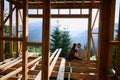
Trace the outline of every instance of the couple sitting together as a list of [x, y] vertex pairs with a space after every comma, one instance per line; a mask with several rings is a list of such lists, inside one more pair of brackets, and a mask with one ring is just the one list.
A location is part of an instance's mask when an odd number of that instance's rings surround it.
[[75, 59], [80, 60], [86, 60], [87, 56], [87, 52], [83, 49], [82, 48], [80, 43], [77, 43], [79, 44], [74, 43], [71, 49], [71, 50], [70, 54], [65, 58], [69, 60]]

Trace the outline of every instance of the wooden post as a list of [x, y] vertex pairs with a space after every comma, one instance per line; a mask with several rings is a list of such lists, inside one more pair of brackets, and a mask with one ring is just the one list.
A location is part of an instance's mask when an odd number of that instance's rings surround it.
[[[16, 37], [19, 38], [20, 36], [19, 29], [20, 31], [19, 26], [19, 15], [20, 17], [19, 13], [19, 9], [17, 7], [16, 9]], [[20, 41], [17, 41], [16, 44], [16, 56], [18, 57], [20, 53]]]
[[[10, 29], [9, 28], [10, 32], [9, 30], [9, 36], [12, 37], [12, 5], [13, 4], [9, 3], [9, 9], [10, 17], [9, 21]], [[10, 41], [9, 44], [10, 49], [9, 50], [10, 54], [9, 52], [11, 58], [13, 56], [12, 51], [13, 53], [13, 41]]]
[[22, 56], [23, 54], [22, 58], [23, 56], [22, 65], [22, 74], [23, 80], [27, 80], [28, 76], [27, 74], [28, 68], [28, 54], [27, 43], [28, 39], [27, 41], [28, 37], [28, 0], [23, 0], [24, 5], [23, 8], [23, 47], [22, 48], [23, 52]]
[[[116, 75], [119, 75], [120, 77], [120, 44], [117, 49], [116, 60], [116, 68], [115, 66]], [[119, 20], [118, 33], [118, 41], [120, 41], [120, 6], [119, 8]]]
[[93, 9], [89, 8], [89, 12], [88, 25], [88, 42], [87, 46], [88, 44], [87, 51], [87, 60], [90, 60], [90, 50], [91, 46], [90, 48], [91, 44], [91, 37], [92, 33], [91, 35], [91, 29], [92, 17], [92, 10]]
[[[4, 27], [4, 0], [0, 0], [0, 37], [3, 37], [4, 35], [4, 29], [3, 31]], [[3, 61], [4, 59], [4, 43], [1, 39], [0, 41], [0, 61]]]
[[44, 0], [43, 11], [43, 28], [42, 33], [43, 31], [42, 36], [42, 80], [49, 80], [49, 51], [50, 37], [50, 0]]
[[99, 64], [98, 79], [99, 80], [107, 80], [107, 79], [106, 75], [107, 77], [108, 66], [109, 54], [111, 55], [113, 55], [109, 53], [110, 49], [109, 46], [111, 46], [107, 44], [110, 40], [110, 36], [112, 36], [111, 33], [111, 28], [114, 26], [110, 25], [114, 23], [115, 22], [111, 20], [114, 18], [114, 14], [111, 12], [115, 10], [114, 9], [112, 3], [114, 4], [115, 2], [115, 0], [101, 0], [102, 2], [101, 3], [102, 5], [101, 6], [100, 17], [100, 21], [99, 25], [100, 23], [100, 27], [99, 31], [100, 29], [99, 33], [100, 31], [99, 40], [99, 61], [98, 65]]
[[[111, 4], [110, 13], [110, 18], [109, 22], [110, 26], [109, 24], [110, 30], [109, 37], [109, 41], [113, 41], [114, 39], [114, 22], [115, 10], [115, 6], [116, 0], [113, 0]], [[109, 52], [108, 57], [108, 66], [107, 64], [108, 69], [112, 68], [112, 58], [113, 50], [113, 46], [109, 46], [109, 48], [108, 52], [109, 50], [108, 54]]]

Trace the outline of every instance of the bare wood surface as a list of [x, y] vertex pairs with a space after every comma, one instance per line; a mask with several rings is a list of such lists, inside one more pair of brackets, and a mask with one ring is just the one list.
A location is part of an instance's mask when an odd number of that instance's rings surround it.
[[65, 61], [64, 57], [61, 61], [61, 62], [58, 74], [57, 79], [58, 80], [64, 80], [64, 76], [65, 66]]
[[[42, 30], [43, 28], [42, 33], [42, 80], [49, 80], [49, 57], [50, 53], [49, 55], [50, 45], [50, 19], [51, 15], [50, 17], [50, 11], [51, 7], [50, 0], [44, 0], [43, 3], [44, 4], [43, 7], [44, 5], [43, 10], [43, 25]], [[38, 80], [40, 80], [39, 78]]]
[[57, 54], [51, 64], [49, 68], [49, 76], [50, 76], [54, 67], [56, 62], [57, 62], [58, 57], [62, 49], [59, 49], [58, 53]]
[[[19, 68], [7, 74], [0, 78], [0, 80], [5, 80], [15, 75], [21, 71], [22, 71], [22, 67], [19, 67]], [[32, 61], [28, 63], [28, 67], [35, 63], [41, 59], [41, 57], [39, 57], [37, 58]]]
[[[60, 15], [56, 14], [58, 15], [54, 14], [55, 15], [51, 14], [51, 18], [88, 18], [90, 16], [86, 14], [74, 14], [76, 15], [72, 14], [58, 14]], [[39, 14], [29, 14], [29, 18], [42, 18], [44, 16], [42, 14], [40, 15], [41, 14], [37, 15]]]
[[[117, 54], [116, 54], [116, 67], [115, 70], [116, 70], [116, 73], [118, 77], [118, 80], [120, 79], [120, 45], [118, 45], [118, 47], [117, 47]], [[119, 26], [118, 26], [118, 40], [120, 42], [120, 6], [119, 6]], [[120, 43], [119, 44], [120, 44]]]
[[[0, 37], [3, 37], [4, 35], [4, 0], [1, 0], [0, 7], [1, 8], [0, 11], [0, 16], [1, 14], [0, 19]], [[4, 59], [4, 43], [0, 38], [0, 61], [3, 61]]]
[[[0, 70], [3, 71], [7, 70], [8, 69], [21, 62], [22, 60], [22, 58], [20, 57], [16, 59], [11, 62], [10, 61], [7, 65], [7, 63], [1, 67], [0, 65]], [[28, 57], [33, 56], [33, 54], [29, 54]]]
[[[9, 36], [12, 37], [13, 35], [13, 22], [12, 18], [13, 20], [12, 14], [13, 16], [12, 9], [13, 6], [10, 2], [9, 5], [9, 14], [10, 12], [9, 24], [10, 28], [9, 26]], [[9, 52], [11, 58], [13, 55], [13, 41], [10, 41], [9, 44]]]

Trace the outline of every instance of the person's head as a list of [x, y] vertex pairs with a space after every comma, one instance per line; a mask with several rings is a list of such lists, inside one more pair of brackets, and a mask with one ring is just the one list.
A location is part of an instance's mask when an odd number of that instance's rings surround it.
[[77, 45], [78, 48], [81, 48], [81, 44], [79, 42]]
[[75, 48], [77, 44], [75, 42], [72, 47], [73, 48]]

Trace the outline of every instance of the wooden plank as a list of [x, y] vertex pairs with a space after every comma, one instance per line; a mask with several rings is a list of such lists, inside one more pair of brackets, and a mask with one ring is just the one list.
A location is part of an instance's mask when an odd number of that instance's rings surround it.
[[[120, 45], [118, 45], [116, 57], [116, 66], [115, 71], [116, 69], [116, 74], [118, 75], [119, 79], [118, 80], [120, 79]], [[119, 8], [119, 20], [118, 33], [118, 40], [120, 43], [120, 6]]]
[[42, 43], [38, 42], [27, 42], [27, 45], [30, 46], [42, 46]]
[[[0, 78], [0, 80], [6, 80], [11, 77], [22, 71], [22, 67], [20, 67], [15, 70], [7, 74]], [[41, 57], [39, 57], [37, 58], [32, 61], [28, 63], [28, 67], [35, 63], [41, 59]], [[27, 70], [27, 72], [28, 72], [28, 71]]]
[[[1, 13], [0, 20], [0, 37], [3, 37], [4, 35], [4, 31], [3, 33], [4, 29], [4, 0], [0, 0], [1, 1], [0, 4], [0, 15]], [[0, 38], [0, 61], [3, 61], [4, 59], [4, 43]]]
[[58, 53], [57, 54], [49, 67], [49, 76], [50, 76], [54, 67], [57, 60], [59, 56], [59, 54], [60, 54], [62, 49], [59, 49]]
[[99, 7], [98, 9], [95, 16], [93, 23], [91, 26], [91, 31], [93, 31], [94, 26], [96, 22], [96, 20], [100, 11]]
[[[50, 11], [51, 7], [50, 0], [44, 0], [43, 3], [44, 4], [43, 7], [43, 25], [42, 30], [43, 28], [42, 35], [42, 80], [49, 80], [49, 54], [50, 56], [49, 51], [50, 46], [49, 48], [50, 44], [49, 46], [50, 42]], [[36, 80], [40, 80], [40, 78], [38, 77], [39, 79]]]
[[92, 17], [92, 8], [89, 8], [89, 12], [88, 25], [88, 33], [87, 46], [88, 46], [87, 49], [87, 60], [90, 60], [90, 50], [91, 46], [90, 48], [91, 44], [91, 29]]
[[[21, 56], [19, 59], [16, 59], [8, 63], [9, 64], [5, 63], [7, 64], [2, 66], [2, 68], [0, 65], [0, 70], [3, 71], [4, 71], [14, 66], [22, 61], [22, 60]], [[33, 56], [33, 54], [29, 54], [28, 57]]]
[[[20, 33], [18, 32], [20, 28], [20, 21], [19, 23], [20, 17], [19, 10], [20, 9], [16, 8], [16, 37], [19, 38], [20, 37]], [[20, 41], [17, 41], [16, 44], [16, 56], [18, 57], [20, 54], [21, 50], [21, 46]]]
[[24, 39], [22, 38], [10, 37], [0, 37], [0, 40], [11, 41], [22, 41]]
[[[59, 14], [55, 15], [57, 14], [53, 14], [52, 13], [51, 18], [88, 18], [90, 16], [86, 14], [79, 14], [77, 15], [78, 14], [73, 15], [75, 14], [61, 14], [57, 15]], [[41, 14], [42, 15], [38, 14], [40, 15], [36, 14], [29, 14], [29, 18], [42, 18], [44, 16]]]
[[16, 58], [10, 58], [8, 59], [3, 60], [5, 61], [0, 62], [0, 66], [14, 59]]
[[96, 59], [97, 61], [98, 59], [98, 54], [97, 50], [95, 46], [94, 40], [92, 35], [91, 34], [91, 39], [94, 51]]
[[[111, 41], [114, 40], [114, 23], [115, 23], [115, 9], [116, 9], [116, 6], [115, 5], [116, 5], [116, 0], [113, 0], [110, 4], [111, 6], [110, 7], [112, 7], [110, 8], [110, 13], [109, 12], [110, 16], [109, 17], [111, 18], [109, 19], [109, 27], [108, 28], [109, 28], [109, 41]], [[112, 66], [112, 58], [113, 58], [113, 46], [109, 46], [109, 50], [108, 50], [109, 52], [108, 52], [109, 54], [108, 54], [108, 62], [107, 62], [107, 66], [109, 70], [109, 68], [114, 67]], [[109, 27], [110, 27], [110, 28]]]
[[58, 49], [56, 49], [52, 54], [49, 60], [49, 63], [51, 63], [51, 62], [58, 51]]
[[64, 57], [61, 61], [61, 62], [58, 74], [57, 79], [58, 80], [64, 80], [64, 76], [65, 66], [65, 61]]
[[106, 44], [112, 45], [113, 47], [113, 45], [118, 46], [120, 45], [120, 41], [110, 41]]
[[[12, 8], [13, 6], [10, 2], [9, 5], [9, 12], [10, 16], [9, 23], [10, 28], [9, 29], [9, 36], [12, 37], [13, 33], [13, 26], [12, 28], [13, 24], [13, 21], [12, 14], [13, 16], [12, 12]], [[9, 52], [11, 58], [13, 56], [12, 52], [13, 54], [13, 41], [10, 41], [9, 44]]]
[[11, 64], [16, 61], [21, 59], [21, 57], [19, 57], [15, 59], [2, 65], [0, 67], [1, 70], [5, 67]]
[[[115, 22], [112, 22], [112, 20], [114, 16], [114, 14], [112, 14], [112, 11], [114, 11], [113, 7], [114, 8], [113, 4], [115, 3], [115, 0], [102, 0], [101, 8], [100, 15], [100, 24], [99, 22], [100, 26], [99, 33], [100, 31], [99, 40], [99, 50], [98, 48], [99, 52], [99, 56], [98, 54], [99, 58], [99, 64], [98, 62], [99, 69], [98, 76], [98, 80], [106, 80], [106, 76], [108, 73], [107, 74], [108, 66], [109, 55], [113, 55], [109, 53], [110, 49], [109, 48], [110, 45], [109, 45], [106, 43], [110, 41], [110, 36], [113, 36], [109, 34], [111, 34], [110, 25], [112, 27], [111, 23], [112, 24]], [[105, 5], [110, 4], [107, 6]]]
[[23, 58], [22, 63], [22, 76], [23, 80], [27, 80], [28, 78], [28, 73], [27, 75], [28, 67], [28, 51], [27, 47], [28, 37], [28, 0], [23, 0], [24, 5], [23, 8], [23, 43], [25, 44], [21, 44], [24, 46], [22, 48], [23, 52], [22, 50], [23, 54], [22, 57], [23, 55], [22, 60]]
[[[85, 74], [75, 73], [71, 73], [70, 78], [73, 79], [79, 79], [92, 80], [97, 80], [97, 75], [96, 74], [90, 75], [92, 74]], [[57, 77], [58, 72], [52, 72], [51, 77]], [[65, 72], [65, 74], [64, 78], [68, 78], [68, 74], [70, 73]]]
[[[42, 65], [40, 64], [38, 64], [35, 69], [40, 70], [35, 79], [36, 80], [41, 79], [41, 73]], [[56, 49], [50, 58], [49, 62], [50, 64], [52, 60], [54, 56], [55, 56], [58, 51], [58, 49]]]
[[[9, 14], [5, 19], [4, 24], [7, 22], [11, 15]], [[15, 6], [12, 10], [12, 13], [16, 8]]]

